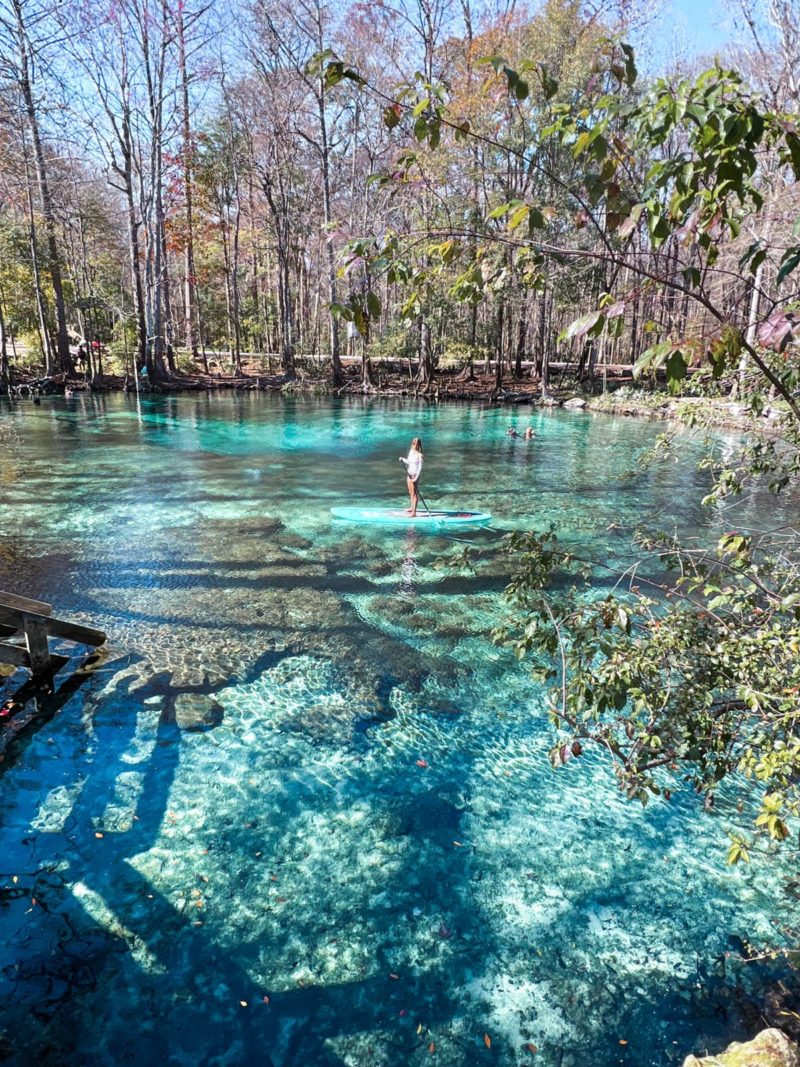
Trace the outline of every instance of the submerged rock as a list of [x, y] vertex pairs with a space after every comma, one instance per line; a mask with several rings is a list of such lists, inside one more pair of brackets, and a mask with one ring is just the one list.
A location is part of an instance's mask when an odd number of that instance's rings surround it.
[[223, 721], [224, 711], [221, 705], [211, 697], [203, 694], [180, 694], [175, 700], [175, 717], [176, 723], [181, 730], [196, 732], [209, 730], [219, 725]]
[[723, 1052], [717, 1055], [700, 1058], [691, 1055], [685, 1059], [683, 1067], [800, 1067], [800, 1056], [796, 1045], [789, 1040], [779, 1029], [768, 1029], [763, 1031], [750, 1041], [744, 1043], [734, 1042]]

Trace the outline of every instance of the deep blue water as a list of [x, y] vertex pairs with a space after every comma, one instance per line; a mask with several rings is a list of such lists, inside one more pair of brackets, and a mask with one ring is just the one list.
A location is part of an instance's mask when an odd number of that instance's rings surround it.
[[[731, 869], [724, 865], [729, 814], [703, 815], [691, 794], [639, 808], [618, 794], [609, 766], [592, 754], [557, 773], [547, 763], [551, 735], [542, 693], [488, 634], [503, 617], [503, 566], [471, 572], [445, 566], [465, 538], [485, 547], [503, 530], [557, 527], [561, 536], [597, 562], [625, 549], [628, 525], [648, 521], [693, 532], [722, 519], [701, 512], [700, 442], [686, 437], [674, 463], [628, 476], [662, 427], [635, 420], [490, 408], [231, 396], [157, 399], [91, 398], [0, 408], [0, 587], [53, 601], [60, 611], [106, 629], [110, 656], [82, 685], [69, 681], [69, 670], [0, 766], [0, 1029], [11, 1064], [339, 1065], [344, 1064], [667, 1065], [750, 1032], [747, 1006], [765, 975], [725, 958], [743, 936], [768, 939], [789, 915], [776, 866]], [[487, 509], [495, 515], [492, 530], [444, 536], [333, 525], [328, 508], [336, 502], [401, 504], [405, 488], [398, 459], [418, 433], [426, 446], [423, 492], [432, 506]], [[758, 522], [758, 509], [738, 504], [725, 524]], [[504, 429], [532, 422], [535, 441], [508, 440]], [[20, 671], [0, 689], [3, 698], [25, 681]], [[185, 728], [199, 714], [212, 728], [197, 732]]]

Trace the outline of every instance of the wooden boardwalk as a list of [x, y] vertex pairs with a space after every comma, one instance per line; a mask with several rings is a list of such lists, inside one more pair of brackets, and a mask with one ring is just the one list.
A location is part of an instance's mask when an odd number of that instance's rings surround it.
[[0, 591], [0, 662], [26, 668], [31, 671], [34, 681], [52, 682], [53, 675], [67, 662], [67, 657], [50, 653], [49, 638], [54, 637], [97, 648], [106, 642], [106, 635], [102, 631], [53, 617], [51, 604]]

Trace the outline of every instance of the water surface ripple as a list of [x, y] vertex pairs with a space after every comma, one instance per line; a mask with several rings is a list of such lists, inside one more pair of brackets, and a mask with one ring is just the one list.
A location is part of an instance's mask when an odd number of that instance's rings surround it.
[[[441, 565], [470, 539], [483, 544], [494, 532], [443, 536], [340, 526], [329, 521], [334, 502], [399, 504], [405, 491], [398, 457], [417, 433], [426, 446], [424, 493], [432, 506], [490, 509], [496, 530], [556, 528], [572, 544], [600, 561], [626, 544], [622, 525], [649, 521], [690, 531], [711, 520], [696, 508], [705, 483], [693, 466], [701, 445], [687, 439], [678, 463], [628, 478], [638, 453], [650, 447], [660, 427], [630, 420], [485, 408], [231, 396], [153, 399], [87, 398], [2, 408], [0, 587], [55, 601], [61, 611], [107, 629], [112, 653], [90, 682], [61, 689], [7, 757], [0, 778], [0, 1032], [9, 1063], [90, 1067], [112, 1064], [251, 1065], [469, 1064], [662, 1067], [751, 1031], [747, 1007], [766, 974], [736, 967], [725, 955], [744, 936], [768, 938], [788, 914], [775, 868], [729, 869], [724, 864], [726, 816], [704, 817], [689, 794], [642, 809], [624, 802], [606, 765], [590, 756], [555, 774], [546, 762], [550, 736], [541, 692], [488, 634], [502, 617], [503, 567], [468, 572]], [[507, 439], [504, 429], [530, 421], [538, 434], [532, 443]], [[19, 671], [0, 691], [4, 697], [23, 682]]]

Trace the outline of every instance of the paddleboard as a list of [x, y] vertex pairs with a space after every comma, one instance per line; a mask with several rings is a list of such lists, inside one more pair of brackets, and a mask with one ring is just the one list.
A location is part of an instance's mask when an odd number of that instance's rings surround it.
[[473, 525], [489, 523], [492, 514], [485, 512], [451, 511], [433, 509], [429, 512], [423, 509], [419, 510], [414, 518], [404, 509], [357, 507], [331, 507], [331, 513], [334, 518], [350, 522], [383, 525], [437, 526], [452, 525]]

